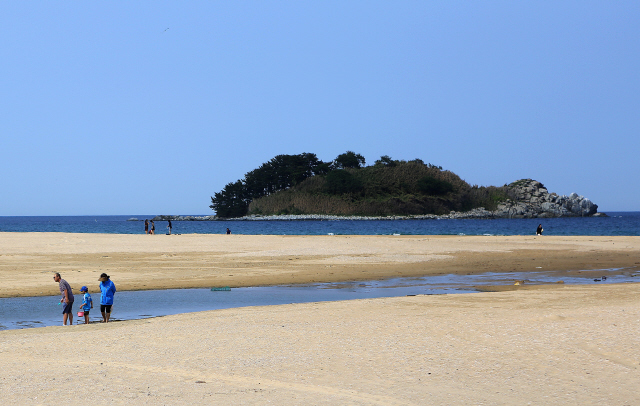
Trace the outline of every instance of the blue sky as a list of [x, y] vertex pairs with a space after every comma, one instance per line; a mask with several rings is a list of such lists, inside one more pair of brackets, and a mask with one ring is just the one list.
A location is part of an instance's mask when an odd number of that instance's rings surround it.
[[350, 149], [364, 156], [370, 165], [382, 155], [405, 160], [418, 158], [454, 172], [473, 185], [502, 185], [525, 177], [542, 181], [551, 193], [584, 195], [599, 205], [599, 211], [640, 210], [640, 74], [640, 3], [623, 1], [447, 2], [411, 1], [196, 1], [76, 2], [0, 2], [0, 110], [2, 195], [0, 215], [197, 214], [210, 214], [210, 196], [278, 154], [314, 153], [325, 162]]

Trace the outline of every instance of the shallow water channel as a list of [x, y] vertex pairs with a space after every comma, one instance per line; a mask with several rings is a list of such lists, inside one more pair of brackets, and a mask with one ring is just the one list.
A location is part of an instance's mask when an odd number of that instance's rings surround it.
[[[468, 293], [478, 292], [476, 287], [490, 285], [513, 285], [515, 280], [524, 280], [528, 284], [540, 284], [555, 283], [560, 279], [566, 284], [579, 284], [640, 282], [640, 275], [615, 270], [585, 271], [583, 275], [558, 278], [557, 273], [535, 272], [488, 273], [473, 275], [439, 275], [416, 278], [399, 278], [382, 280], [301, 285], [291, 285], [233, 288], [229, 291], [213, 291], [209, 289], [180, 289], [116, 292], [112, 315], [112, 321], [139, 319], [191, 312], [242, 307], [343, 300], [418, 295]], [[0, 298], [0, 330], [62, 325], [62, 305], [58, 305], [60, 296]], [[93, 293], [94, 307], [90, 315], [90, 322], [97, 322], [101, 319], [98, 293]], [[77, 294], [74, 306], [74, 324], [85, 321], [76, 315], [82, 299], [82, 294]], [[608, 275], [605, 281], [601, 280], [600, 274]], [[598, 282], [594, 281], [594, 275], [598, 275]]]

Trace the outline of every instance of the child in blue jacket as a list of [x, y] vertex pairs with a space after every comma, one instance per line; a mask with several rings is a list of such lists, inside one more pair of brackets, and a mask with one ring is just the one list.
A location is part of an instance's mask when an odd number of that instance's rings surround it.
[[91, 296], [88, 292], [88, 288], [86, 286], [82, 286], [80, 290], [81, 293], [84, 293], [83, 302], [81, 305], [80, 310], [84, 312], [84, 314], [85, 324], [89, 324], [89, 315], [90, 311], [93, 307], [93, 304]]

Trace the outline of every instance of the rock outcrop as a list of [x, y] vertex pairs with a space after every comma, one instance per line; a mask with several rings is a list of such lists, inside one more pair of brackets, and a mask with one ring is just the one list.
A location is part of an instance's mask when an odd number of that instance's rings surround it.
[[508, 185], [509, 193], [512, 198], [498, 205], [497, 209], [493, 212], [494, 217], [503, 218], [538, 218], [561, 217], [579, 217], [592, 216], [596, 214], [598, 206], [585, 197], [573, 193], [568, 196], [560, 196], [555, 193], [549, 193], [542, 183], [531, 179], [523, 179]]

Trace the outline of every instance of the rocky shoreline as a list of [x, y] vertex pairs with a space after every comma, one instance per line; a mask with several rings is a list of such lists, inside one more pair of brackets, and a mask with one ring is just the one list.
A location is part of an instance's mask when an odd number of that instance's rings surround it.
[[498, 205], [498, 208], [494, 212], [497, 218], [538, 218], [561, 217], [586, 217], [600, 215], [597, 211], [598, 206], [589, 199], [572, 192], [569, 196], [560, 196], [555, 193], [549, 193], [542, 183], [531, 179], [523, 179], [509, 185], [509, 189], [513, 197]]
[[528, 218], [577, 217], [606, 217], [606, 214], [597, 212], [598, 206], [585, 197], [573, 193], [568, 196], [549, 193], [542, 183], [531, 179], [523, 179], [508, 185], [512, 198], [499, 204], [496, 210], [490, 211], [482, 207], [465, 212], [459, 212], [453, 211], [448, 214], [442, 215], [377, 216], [344, 216], [313, 214], [305, 215], [252, 215], [236, 218], [220, 218], [214, 215], [202, 216], [158, 215], [151, 220], [157, 221], [267, 221], [271, 220], [286, 221], [319, 220], [331, 221], [336, 220], [398, 220], [421, 219], [488, 219], [511, 218], [517, 219]]

